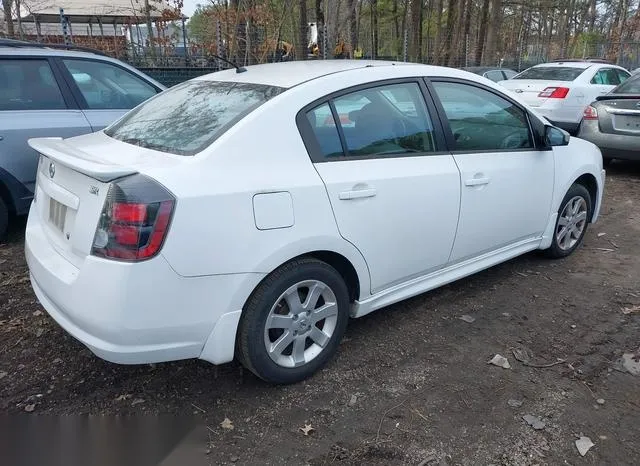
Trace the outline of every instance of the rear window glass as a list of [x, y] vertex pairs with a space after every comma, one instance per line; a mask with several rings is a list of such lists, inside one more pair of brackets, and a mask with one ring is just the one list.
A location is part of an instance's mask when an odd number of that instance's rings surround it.
[[195, 80], [173, 87], [142, 104], [104, 131], [107, 135], [117, 140], [147, 148], [180, 155], [192, 155], [204, 149], [234, 124], [258, 107], [285, 90], [284, 88], [257, 84]]
[[640, 94], [640, 75], [634, 75], [626, 81], [613, 90], [612, 93], [619, 94]]
[[536, 67], [530, 68], [513, 78], [514, 79], [542, 80], [557, 81], [573, 81], [586, 70], [582, 68], [568, 67], [552, 67]]

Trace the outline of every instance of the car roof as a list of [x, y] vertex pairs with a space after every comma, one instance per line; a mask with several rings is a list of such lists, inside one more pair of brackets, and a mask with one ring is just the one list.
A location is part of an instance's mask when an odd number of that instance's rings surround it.
[[0, 56], [58, 56], [79, 57], [109, 59], [111, 58], [102, 54], [85, 51], [58, 49], [51, 47], [40, 47], [18, 46], [20, 47], [7, 46], [0, 44]]
[[336, 59], [334, 60], [307, 60], [254, 65], [245, 67], [246, 71], [239, 73], [233, 68], [195, 78], [197, 80], [209, 80], [260, 84], [288, 88], [325, 76], [332, 74], [370, 67], [393, 66], [401, 66], [412, 65], [409, 63], [375, 60], [354, 60]]

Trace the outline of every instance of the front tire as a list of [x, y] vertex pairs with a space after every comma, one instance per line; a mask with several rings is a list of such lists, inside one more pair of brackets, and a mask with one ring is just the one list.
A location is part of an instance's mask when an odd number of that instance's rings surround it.
[[587, 230], [588, 224], [592, 214], [591, 210], [592, 208], [591, 197], [588, 191], [583, 185], [577, 184], [573, 184], [568, 191], [563, 200], [559, 208], [551, 246], [546, 252], [549, 257], [554, 258], [562, 258], [571, 254], [579, 247], [583, 240]]
[[238, 330], [237, 351], [238, 358], [244, 366], [265, 381], [278, 384], [294, 383], [306, 379], [326, 364], [336, 352], [347, 325], [350, 301], [347, 287], [341, 275], [327, 263], [311, 258], [304, 258], [289, 262], [270, 274], [257, 288], [249, 299], [244, 311]]

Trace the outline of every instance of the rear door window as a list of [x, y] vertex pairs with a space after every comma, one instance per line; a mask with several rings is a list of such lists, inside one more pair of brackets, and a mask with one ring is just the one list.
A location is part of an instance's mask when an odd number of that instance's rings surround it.
[[541, 66], [529, 68], [513, 78], [514, 79], [539, 80], [556, 81], [566, 81], [568, 82], [573, 81], [581, 75], [586, 70], [582, 68], [553, 66]]
[[67, 108], [65, 101], [48, 61], [44, 59], [1, 59], [0, 64], [0, 110], [58, 110]]
[[612, 92], [618, 94], [640, 94], [640, 74], [636, 74], [626, 81], [620, 85]]
[[491, 80], [492, 81], [497, 82], [501, 81], [505, 79], [502, 72], [499, 70], [492, 70], [494, 71], [489, 71], [485, 73], [485, 77]]
[[180, 155], [192, 155], [203, 150], [235, 123], [255, 109], [283, 91], [280, 87], [246, 83], [199, 80], [194, 80], [175, 86], [147, 101], [105, 130], [106, 135], [122, 141], [147, 148]]
[[432, 122], [427, 110], [419, 85], [415, 83], [403, 83], [382, 86], [361, 90], [336, 98], [333, 103], [340, 118], [340, 122], [346, 143], [348, 156], [379, 156], [431, 152], [435, 151], [435, 140]]
[[121, 67], [104, 62], [93, 60], [66, 59], [62, 61], [70, 74], [85, 100], [88, 109], [131, 109], [158, 93], [157, 89], [146, 81]]
[[623, 70], [617, 69], [615, 70], [618, 75], [620, 82], [620, 83], [624, 83], [630, 76], [630, 74]]
[[591, 80], [591, 84], [602, 85], [616, 85], [620, 84], [620, 80], [616, 69], [600, 69]]

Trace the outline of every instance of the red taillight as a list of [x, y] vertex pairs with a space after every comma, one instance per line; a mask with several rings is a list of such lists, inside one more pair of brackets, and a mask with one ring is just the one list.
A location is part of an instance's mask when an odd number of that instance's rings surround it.
[[592, 106], [588, 106], [584, 111], [583, 115], [583, 119], [586, 120], [598, 120], [598, 113], [596, 108]]
[[92, 249], [92, 254], [101, 257], [129, 261], [138, 261], [148, 259], [156, 255], [160, 251], [168, 230], [175, 203], [174, 197], [163, 187], [152, 180], [141, 175], [134, 175], [113, 183], [110, 187], [96, 232]]
[[144, 204], [133, 203], [129, 204], [121, 203], [116, 203], [113, 207], [113, 217], [123, 222], [130, 223], [140, 223], [144, 222], [146, 214], [146, 205]]
[[569, 93], [570, 89], [565, 87], [546, 87], [543, 91], [539, 93], [538, 97], [545, 98], [553, 98], [564, 99]]

